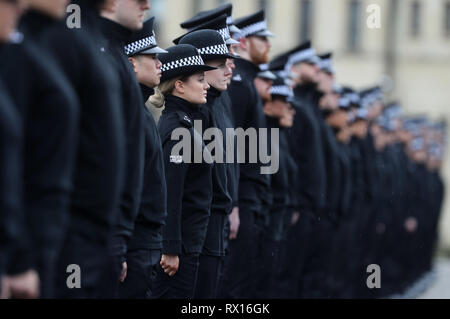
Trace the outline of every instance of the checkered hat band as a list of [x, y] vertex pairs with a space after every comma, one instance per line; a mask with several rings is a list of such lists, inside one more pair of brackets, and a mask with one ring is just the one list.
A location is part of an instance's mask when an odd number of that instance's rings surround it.
[[259, 69], [262, 71], [267, 71], [269, 69], [269, 65], [267, 63], [265, 64], [261, 64], [259, 65]]
[[230, 31], [229, 33], [229, 28], [227, 27], [219, 30], [217, 30], [222, 36], [224, 40], [225, 41], [231, 38]]
[[227, 46], [224, 44], [219, 44], [221, 45], [217, 45], [198, 49], [199, 54], [204, 55], [221, 55], [228, 54], [229, 52]]
[[171, 61], [162, 65], [161, 70], [163, 72], [164, 72], [175, 69], [188, 66], [196, 66], [204, 65], [204, 61], [201, 57], [196, 55], [197, 56], [193, 56], [185, 58], [179, 60]]
[[321, 60], [319, 64], [319, 67], [322, 69], [330, 69], [332, 68], [332, 64], [331, 59], [324, 59], [326, 60]]
[[237, 35], [236, 36], [237, 40], [244, 38], [248, 36], [262, 31], [267, 30], [267, 23], [266, 21], [262, 21], [242, 28], [240, 28], [241, 32]]
[[339, 106], [342, 107], [348, 107], [350, 103], [350, 100], [346, 97], [341, 97], [339, 100]]
[[359, 95], [355, 93], [348, 93], [350, 94], [346, 94], [350, 101], [355, 103], [359, 101], [360, 99]]
[[151, 36], [131, 43], [125, 46], [125, 51], [127, 55], [132, 54], [130, 53], [138, 52], [149, 47], [157, 45], [156, 40], [154, 36]]
[[293, 65], [308, 59], [314, 57], [315, 55], [315, 50], [312, 48], [311, 48], [295, 53], [289, 57], [289, 64]]
[[270, 90], [270, 93], [273, 95], [277, 95], [286, 96], [288, 97], [293, 96], [293, 92], [292, 91], [289, 87], [285, 85], [280, 85], [282, 86], [272, 86]]

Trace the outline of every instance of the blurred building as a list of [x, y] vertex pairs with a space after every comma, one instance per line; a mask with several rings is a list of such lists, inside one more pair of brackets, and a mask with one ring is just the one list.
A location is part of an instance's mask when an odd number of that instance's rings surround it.
[[[338, 82], [361, 88], [382, 82], [387, 87], [391, 87], [390, 98], [397, 100], [411, 113], [427, 113], [433, 118], [444, 117], [450, 119], [450, 0], [233, 0], [234, 19], [254, 12], [261, 8], [265, 8], [270, 29], [278, 36], [273, 39], [273, 55], [290, 48], [310, 38], [318, 52], [333, 51]], [[167, 47], [172, 45], [171, 40], [184, 33], [178, 24], [200, 11], [211, 9], [219, 5], [231, 1], [217, 0], [150, 0], [152, 7], [152, 14], [157, 16], [158, 29], [157, 36], [162, 45]], [[441, 222], [441, 247], [450, 249], [450, 204], [446, 200], [445, 213]], [[447, 181], [447, 196], [450, 192], [450, 164], [447, 157], [444, 173]], [[377, 21], [377, 11], [380, 19]]]

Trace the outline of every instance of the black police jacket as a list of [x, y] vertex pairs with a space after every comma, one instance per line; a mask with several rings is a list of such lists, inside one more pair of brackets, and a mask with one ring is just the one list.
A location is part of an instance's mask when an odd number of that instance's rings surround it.
[[227, 184], [228, 192], [232, 199], [232, 207], [237, 207], [239, 198], [238, 191], [239, 185], [240, 167], [237, 159], [238, 157], [238, 151], [237, 140], [233, 133], [236, 126], [235, 125], [233, 115], [233, 108], [231, 99], [227, 91], [225, 91], [217, 98], [218, 102], [222, 107], [221, 111], [223, 111], [221, 115], [225, 129], [229, 129], [225, 131], [226, 135], [227, 133], [228, 143], [232, 140], [234, 140], [234, 156], [231, 161], [231, 154], [230, 159], [227, 163]]
[[[229, 165], [226, 161], [227, 152], [226, 147], [226, 116], [224, 106], [220, 97], [223, 93], [212, 87], [208, 90], [207, 103], [201, 107], [200, 111], [205, 118], [203, 129], [212, 128], [219, 130], [222, 134], [222, 139], [217, 141], [215, 148], [211, 150], [211, 154], [216, 157], [212, 170], [212, 197], [211, 214], [209, 220], [207, 233], [203, 249], [202, 254], [213, 256], [221, 256], [225, 255], [225, 228], [228, 216], [232, 209], [232, 198], [229, 191], [228, 182], [230, 171], [227, 166]], [[219, 159], [220, 151], [222, 155]]]
[[300, 211], [307, 211], [315, 213], [320, 213], [323, 209], [325, 202], [326, 183], [325, 168], [320, 126], [313, 111], [312, 98], [314, 94], [315, 85], [304, 85], [296, 88], [294, 91], [295, 96], [292, 104], [296, 111], [293, 127], [289, 131], [289, 140], [291, 147], [293, 157], [297, 164], [298, 170], [299, 187], [297, 191], [298, 203], [298, 207]]
[[73, 188], [72, 178], [78, 139], [78, 100], [73, 88], [50, 54], [51, 50], [43, 39], [47, 36], [48, 29], [54, 21], [34, 11], [29, 11], [22, 19], [20, 29], [24, 36], [24, 43], [8, 45], [3, 52], [2, 60], [7, 62], [0, 65], [1, 75], [9, 80], [5, 84], [15, 105], [18, 109], [24, 125], [24, 194], [24, 212], [27, 222], [27, 231], [23, 234], [22, 243], [17, 243], [10, 271], [18, 272], [47, 263], [50, 258], [54, 258], [61, 244], [65, 232], [70, 202], [70, 195]]
[[[243, 59], [235, 60], [236, 68], [230, 85], [228, 91], [232, 104], [235, 127], [246, 130], [250, 128], [255, 129], [258, 135], [258, 129], [266, 127], [265, 118], [263, 112], [262, 102], [253, 82], [259, 70], [259, 67], [250, 62]], [[249, 207], [258, 214], [265, 214], [264, 207], [268, 207], [271, 202], [268, 202], [270, 189], [270, 175], [262, 175], [260, 169], [262, 165], [258, 158], [257, 163], [250, 163], [249, 158], [249, 146], [247, 141], [245, 147], [245, 163], [240, 165], [239, 200], [239, 204]]]
[[126, 156], [125, 163], [124, 179], [119, 206], [119, 213], [113, 234], [113, 242], [112, 253], [115, 255], [123, 256], [127, 249], [127, 242], [132, 235], [135, 221], [138, 213], [141, 200], [144, 171], [144, 113], [142, 95], [134, 72], [125, 53], [124, 47], [125, 43], [130, 37], [131, 31], [116, 23], [108, 19], [100, 17], [101, 27], [108, 41], [108, 45], [105, 49], [110, 53], [113, 58], [114, 66], [118, 73], [121, 82], [122, 90], [122, 110], [124, 118], [125, 134], [125, 152]]
[[350, 210], [351, 201], [352, 181], [351, 167], [350, 160], [348, 152], [348, 144], [338, 143], [338, 145], [340, 152], [338, 153], [339, 159], [340, 168], [341, 184], [338, 189], [334, 190], [339, 193], [339, 198], [338, 219], [345, 218]]
[[[162, 142], [167, 188], [167, 213], [166, 224], [163, 229], [163, 253], [180, 255], [182, 253], [200, 254], [204, 245], [210, 213], [212, 198], [212, 165], [203, 159], [199, 164], [194, 162], [195, 152], [204, 152], [206, 158], [210, 155], [204, 144], [201, 133], [194, 130], [194, 120], [201, 120], [204, 116], [199, 112], [199, 107], [175, 96], [167, 95], [165, 104], [165, 108], [158, 123], [158, 128]], [[188, 149], [176, 151], [177, 143], [190, 141]], [[183, 129], [181, 133], [188, 136], [180, 137], [176, 129]], [[172, 133], [175, 133], [174, 139], [172, 139]], [[190, 151], [190, 156], [186, 152]]]
[[0, 275], [4, 274], [7, 270], [9, 257], [11, 250], [24, 234], [24, 223], [22, 207], [22, 182], [23, 144], [23, 130], [22, 123], [16, 109], [6, 91], [0, 79]]
[[117, 208], [122, 188], [123, 172], [125, 162], [123, 120], [121, 98], [121, 83], [116, 71], [112, 65], [108, 54], [100, 48], [105, 45], [106, 40], [100, 30], [100, 25], [94, 11], [83, 1], [77, 1], [81, 8], [83, 26], [79, 29], [69, 29], [64, 25], [65, 21], [51, 28], [48, 36], [44, 39], [48, 45], [55, 60], [61, 67], [77, 92], [80, 102], [80, 128], [74, 179], [74, 188], [71, 196], [70, 229], [71, 233], [101, 245], [106, 245], [118, 212]]
[[272, 203], [269, 210], [269, 222], [267, 228], [269, 238], [277, 241], [281, 240], [283, 229], [285, 216], [289, 202], [289, 190], [290, 186], [289, 182], [288, 157], [289, 148], [286, 134], [286, 130], [279, 125], [279, 119], [267, 116], [266, 117], [266, 121], [269, 129], [279, 129], [279, 134], [278, 155], [276, 149], [272, 149], [272, 156], [278, 156], [279, 164], [279, 168], [277, 172], [271, 176], [271, 183]]
[[324, 118], [320, 118], [319, 123], [321, 130], [322, 141], [324, 158], [326, 171], [326, 196], [323, 214], [333, 222], [337, 222], [340, 201], [341, 195], [339, 191], [340, 187], [342, 184], [341, 168], [340, 155], [341, 150], [340, 150], [332, 128], [325, 122]]
[[[144, 124], [145, 136], [145, 154], [144, 181], [142, 193], [142, 197], [138, 215], [136, 219], [134, 231], [133, 235], [128, 246], [128, 250], [137, 249], [162, 249], [162, 230], [167, 214], [167, 193], [164, 164], [164, 160], [161, 141], [155, 121], [152, 114], [144, 105], [144, 110], [145, 120]], [[141, 85], [143, 100], [147, 101], [154, 91]]]

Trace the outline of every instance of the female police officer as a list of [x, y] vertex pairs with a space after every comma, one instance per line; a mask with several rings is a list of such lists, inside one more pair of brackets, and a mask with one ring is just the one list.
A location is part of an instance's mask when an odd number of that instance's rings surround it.
[[[159, 121], [158, 127], [162, 142], [167, 188], [167, 210], [168, 214], [163, 232], [163, 253], [154, 284], [152, 298], [182, 299], [193, 298], [197, 277], [199, 262], [199, 257], [204, 243], [209, 219], [212, 196], [212, 165], [204, 161], [193, 163], [194, 152], [199, 152], [207, 157], [208, 152], [199, 133], [194, 130], [194, 120], [202, 118], [200, 111], [200, 105], [206, 103], [207, 92], [209, 88], [203, 72], [216, 69], [205, 65], [196, 48], [190, 45], [179, 45], [168, 49], [168, 54], [158, 55], [163, 64], [161, 68], [162, 74], [158, 95], [150, 97], [153, 105], [161, 104], [161, 98], [165, 99], [165, 108]], [[190, 146], [177, 153], [177, 144], [182, 142]]]

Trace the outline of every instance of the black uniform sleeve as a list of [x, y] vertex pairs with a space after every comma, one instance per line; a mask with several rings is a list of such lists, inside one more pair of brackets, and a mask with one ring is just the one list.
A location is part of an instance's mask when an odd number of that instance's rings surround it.
[[[20, 64], [24, 67], [13, 70], [9, 77], [9, 85], [14, 86], [27, 78], [30, 84], [27, 91], [23, 92], [12, 90], [12, 97], [23, 116], [26, 133], [25, 138], [25, 150], [27, 155], [25, 159], [24, 174], [25, 178], [24, 187], [25, 192], [24, 205], [27, 221], [29, 241], [32, 245], [31, 252], [27, 247], [17, 244], [14, 253], [14, 261], [11, 265], [10, 271], [14, 273], [20, 272], [27, 269], [29, 260], [37, 263], [55, 253], [61, 243], [65, 228], [72, 185], [72, 177], [76, 147], [78, 140], [78, 121], [79, 115], [78, 100], [70, 84], [45, 51], [31, 45], [16, 46], [23, 54], [15, 65]], [[21, 97], [27, 95], [26, 99]]]
[[127, 248], [127, 242], [131, 237], [133, 232], [135, 220], [137, 216], [141, 200], [142, 193], [144, 166], [144, 124], [143, 104], [139, 87], [133, 74], [128, 74], [130, 70], [126, 70], [124, 76], [130, 76], [128, 86], [125, 88], [126, 92], [123, 106], [125, 119], [125, 139], [126, 163], [124, 173], [124, 180], [120, 202], [119, 206], [120, 210], [113, 237], [113, 248], [114, 254], [121, 256], [125, 255]]
[[22, 174], [21, 165], [23, 163], [22, 152], [22, 126], [18, 115], [10, 100], [3, 91], [2, 86], [0, 82], [0, 276], [7, 271], [10, 252], [16, 241], [20, 240], [23, 236], [25, 232], [24, 225], [23, 213], [21, 205]]
[[179, 141], [170, 140], [170, 135], [163, 143], [163, 156], [165, 167], [165, 176], [167, 187], [167, 213], [166, 224], [163, 229], [163, 253], [177, 255], [181, 254], [182, 248], [181, 224], [182, 208], [183, 193], [186, 175], [188, 170], [189, 164], [183, 162], [179, 163], [172, 159], [171, 156], [172, 149]]
[[156, 222], [164, 225], [164, 217], [167, 213], [167, 195], [165, 175], [164, 158], [161, 141], [152, 115], [149, 112], [146, 117], [146, 123], [148, 134], [148, 139], [153, 141], [146, 144], [146, 148], [150, 144], [152, 147], [148, 149], [148, 161], [145, 165], [145, 180], [149, 180], [149, 183], [145, 189], [146, 190], [143, 194], [142, 203], [143, 209], [147, 214], [149, 221]]

